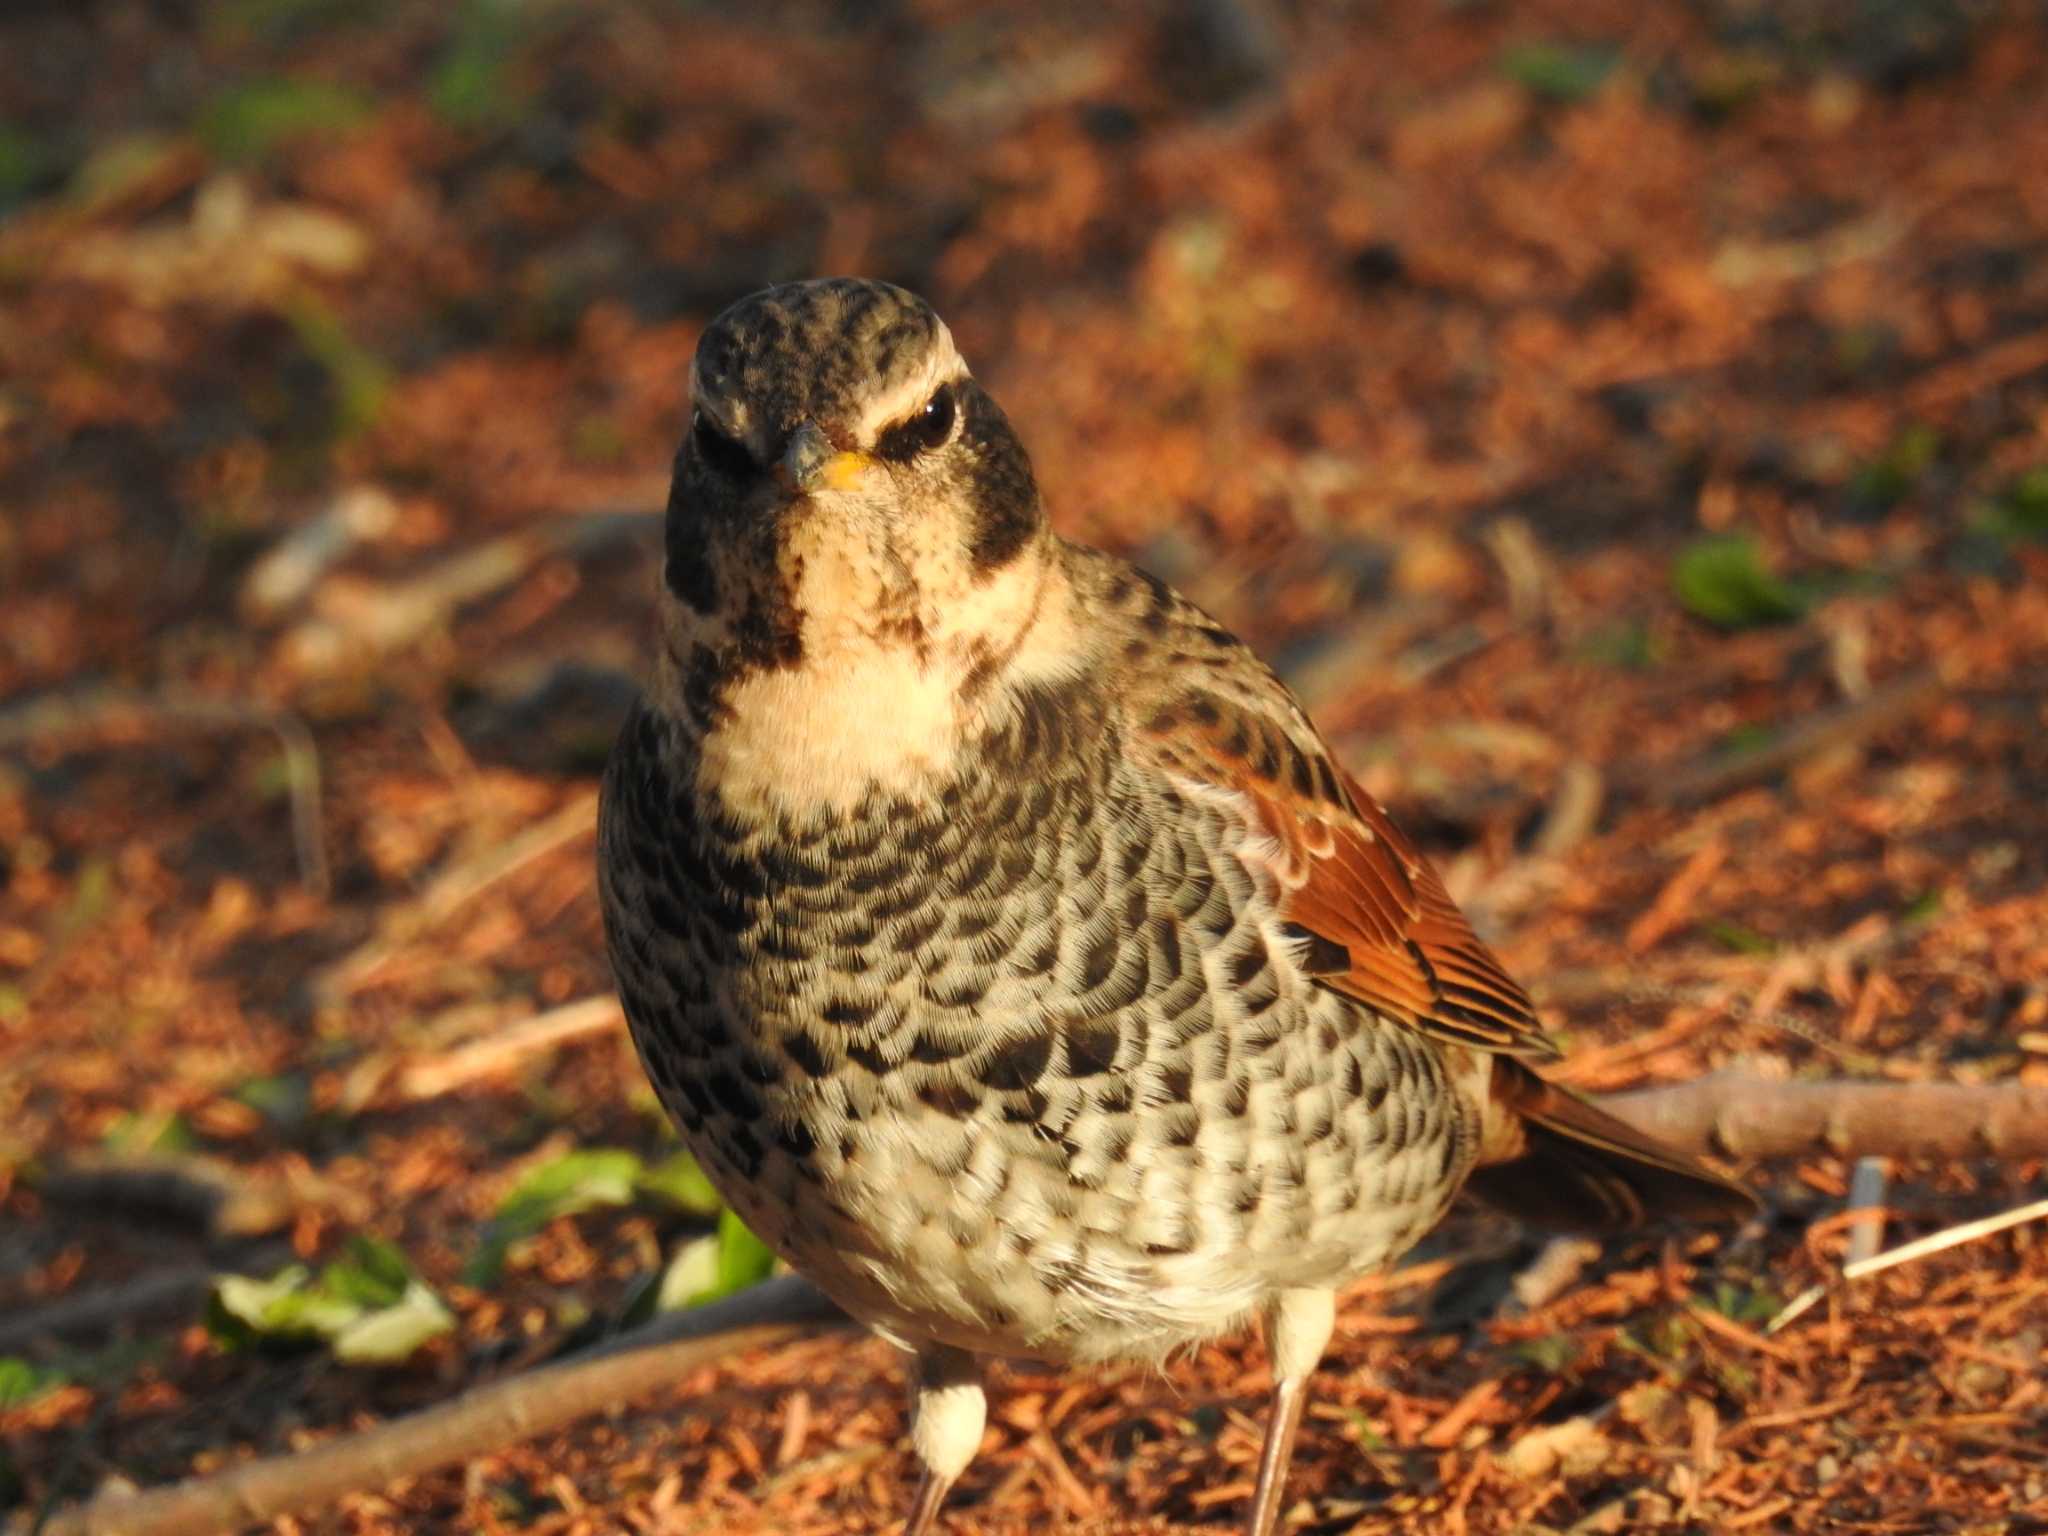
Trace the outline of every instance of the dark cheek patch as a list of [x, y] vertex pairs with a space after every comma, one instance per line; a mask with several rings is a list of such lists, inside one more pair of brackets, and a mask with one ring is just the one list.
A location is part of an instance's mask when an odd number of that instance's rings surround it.
[[716, 606], [718, 594], [716, 577], [710, 565], [708, 530], [702, 517], [690, 510], [704, 492], [704, 487], [692, 485], [689, 471], [679, 462], [672, 484], [665, 520], [665, 582], [676, 599], [700, 614], [710, 614]]
[[977, 574], [987, 575], [1009, 562], [1027, 545], [1043, 519], [1037, 490], [1026, 451], [997, 404], [970, 379], [960, 386], [959, 399], [965, 416], [960, 441], [969, 454], [968, 493], [975, 514], [969, 554]]

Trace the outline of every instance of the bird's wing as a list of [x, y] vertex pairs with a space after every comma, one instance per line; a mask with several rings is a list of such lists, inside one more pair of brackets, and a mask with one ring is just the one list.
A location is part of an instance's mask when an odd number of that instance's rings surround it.
[[1245, 818], [1250, 836], [1239, 856], [1272, 880], [1283, 917], [1305, 941], [1303, 961], [1318, 983], [1420, 1031], [1490, 1052], [1543, 1060], [1560, 1054], [1539, 1028], [1531, 1001], [1459, 912], [1435, 871], [1374, 800], [1335, 764], [1281, 683], [1260, 667], [1260, 687], [1178, 691], [1134, 725], [1126, 740], [1134, 762], [1204, 799], [1223, 795]]

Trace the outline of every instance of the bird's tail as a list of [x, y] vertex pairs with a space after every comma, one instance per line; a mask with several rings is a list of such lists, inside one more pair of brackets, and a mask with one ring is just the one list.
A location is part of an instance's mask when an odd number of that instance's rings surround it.
[[1542, 1225], [1593, 1230], [1622, 1230], [1668, 1217], [1696, 1220], [1737, 1219], [1759, 1208], [1755, 1195], [1688, 1156], [1642, 1133], [1571, 1092], [1545, 1080], [1515, 1059], [1495, 1056], [1481, 1164], [1467, 1184], [1472, 1193], [1510, 1213]]

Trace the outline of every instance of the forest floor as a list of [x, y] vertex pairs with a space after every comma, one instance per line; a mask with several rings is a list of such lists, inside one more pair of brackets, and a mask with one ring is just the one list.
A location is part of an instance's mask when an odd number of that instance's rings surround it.
[[[2048, 175], [2048, 23], [2039, 6], [1918, 0], [1327, 6], [906, 6], [599, 4], [111, 3], [14, 9], [0, 26], [0, 1401], [0, 1513], [35, 1518], [110, 1487], [155, 1485], [348, 1434], [561, 1354], [644, 1308], [665, 1256], [710, 1230], [630, 1048], [601, 1001], [519, 1051], [518, 1023], [609, 992], [591, 876], [594, 784], [646, 640], [661, 505], [695, 336], [718, 306], [769, 280], [859, 270], [926, 292], [1029, 444], [1056, 524], [1176, 581], [1282, 667], [1362, 780], [1418, 836], [1569, 1047], [1568, 1080], [1602, 1093], [1731, 1069], [1778, 1077], [2048, 1085]], [[1820, 1153], [1738, 1170], [1769, 1202], [1750, 1227], [1615, 1239], [1533, 1310], [1507, 1299], [1543, 1239], [1475, 1212], [1347, 1299], [1294, 1465], [1286, 1531], [2048, 1532], [2048, 1225], [2023, 1226], [1844, 1287], [1777, 1334], [1764, 1321], [1842, 1264], [1849, 1164]], [[901, 1358], [845, 1332], [736, 1357], [601, 1417], [273, 1524], [305, 1533], [887, 1531], [909, 1499]], [[998, 1369], [985, 1447], [948, 1506], [954, 1531], [1232, 1529], [1248, 1496], [1268, 1378], [1248, 1341], [1145, 1370]], [[270, 1276], [296, 1262], [377, 1312], [412, 1277], [419, 1346], [383, 1365], [205, 1314], [209, 1272]], [[1886, 1242], [2041, 1199], [2041, 1161], [1900, 1162], [1890, 1170]]]

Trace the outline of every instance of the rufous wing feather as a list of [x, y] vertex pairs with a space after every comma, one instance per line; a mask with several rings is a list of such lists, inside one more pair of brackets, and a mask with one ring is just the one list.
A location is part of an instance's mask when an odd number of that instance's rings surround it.
[[1524, 1062], [1557, 1057], [1526, 992], [1513, 980], [1455, 905], [1434, 869], [1364, 789], [1331, 766], [1320, 743], [1305, 747], [1280, 722], [1210, 699], [1149, 738], [1151, 761], [1179, 780], [1241, 796], [1279, 889], [1281, 909], [1315, 981], [1409, 1027], [1495, 1056], [1481, 1167], [1470, 1181], [1473, 1192], [1541, 1223], [1599, 1229], [1627, 1227], [1661, 1216], [1726, 1217], [1756, 1208], [1747, 1191], [1534, 1073]]

